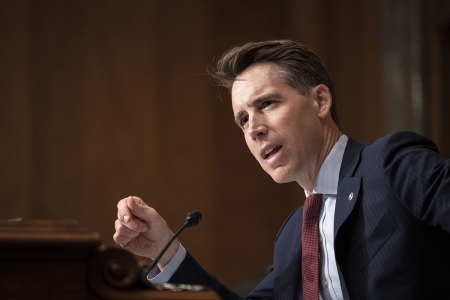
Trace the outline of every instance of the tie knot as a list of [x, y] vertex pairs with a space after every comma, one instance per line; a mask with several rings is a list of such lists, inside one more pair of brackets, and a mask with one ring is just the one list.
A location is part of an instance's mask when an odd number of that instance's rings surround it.
[[310, 194], [305, 201], [303, 211], [303, 218], [306, 219], [313, 218], [317, 218], [319, 213], [319, 211], [321, 204], [322, 198], [322, 194]]

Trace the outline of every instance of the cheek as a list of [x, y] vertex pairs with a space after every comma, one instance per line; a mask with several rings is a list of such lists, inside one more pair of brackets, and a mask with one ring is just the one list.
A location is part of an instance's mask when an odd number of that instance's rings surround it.
[[246, 143], [248, 148], [252, 154], [256, 159], [258, 159], [259, 153], [258, 154], [258, 150], [255, 145], [255, 144], [252, 139], [247, 137], [247, 135], [246, 134], [245, 139]]

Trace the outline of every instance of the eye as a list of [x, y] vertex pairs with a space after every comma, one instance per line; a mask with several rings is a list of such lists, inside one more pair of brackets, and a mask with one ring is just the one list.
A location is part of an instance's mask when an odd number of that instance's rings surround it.
[[264, 101], [262, 104], [262, 108], [265, 108], [271, 105], [276, 101], [273, 100], [266, 100], [268, 101]]
[[240, 121], [240, 126], [243, 127], [248, 121], [248, 116], [243, 117]]

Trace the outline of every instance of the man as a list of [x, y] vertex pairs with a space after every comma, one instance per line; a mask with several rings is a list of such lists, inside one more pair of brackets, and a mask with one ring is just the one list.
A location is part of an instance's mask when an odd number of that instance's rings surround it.
[[[276, 239], [273, 265], [269, 274], [247, 298], [252, 299], [398, 299], [415, 299], [450, 298], [450, 293], [446, 285], [450, 279], [450, 162], [441, 156], [433, 142], [413, 133], [407, 132], [390, 135], [370, 144], [362, 145], [341, 133], [336, 111], [334, 89], [329, 75], [318, 57], [305, 47], [291, 41], [269, 41], [258, 43], [251, 43], [229, 50], [221, 59], [213, 76], [222, 85], [231, 89], [232, 103], [236, 123], [242, 128], [247, 145], [264, 170], [278, 183], [296, 181], [304, 190], [308, 197], [304, 206], [293, 212], [284, 223]], [[128, 197], [119, 202], [114, 240], [124, 248], [138, 255], [154, 258], [173, 234], [160, 216], [137, 197]], [[210, 285], [223, 299], [240, 299], [237, 295], [228, 290], [213, 277], [205, 272], [176, 240], [158, 264], [159, 270], [152, 270], [148, 276], [151, 281]]]

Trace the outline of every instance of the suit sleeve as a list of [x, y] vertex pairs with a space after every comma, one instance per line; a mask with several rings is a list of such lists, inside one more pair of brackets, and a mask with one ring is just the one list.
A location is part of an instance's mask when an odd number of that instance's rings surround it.
[[[186, 257], [178, 269], [169, 281], [170, 283], [181, 284], [195, 284], [208, 286], [215, 290], [222, 299], [233, 300], [238, 300], [242, 299], [239, 295], [228, 289], [222, 284], [213, 276], [207, 273], [196, 261], [187, 251]], [[259, 297], [248, 297], [245, 299], [274, 299], [271, 297], [266, 297], [266, 295], [259, 293]]]
[[170, 283], [183, 284], [192, 284], [203, 285], [208, 286], [215, 290], [222, 299], [226, 299], [235, 300], [241, 299], [237, 294], [233, 292], [228, 289], [223, 285], [214, 277], [206, 272], [187, 251], [186, 257], [178, 269], [169, 281]]
[[383, 171], [398, 199], [410, 213], [423, 222], [450, 232], [450, 160], [441, 155], [433, 142], [419, 135], [409, 132], [403, 132], [386, 137], [386, 142], [382, 144], [380, 153], [383, 161]]

